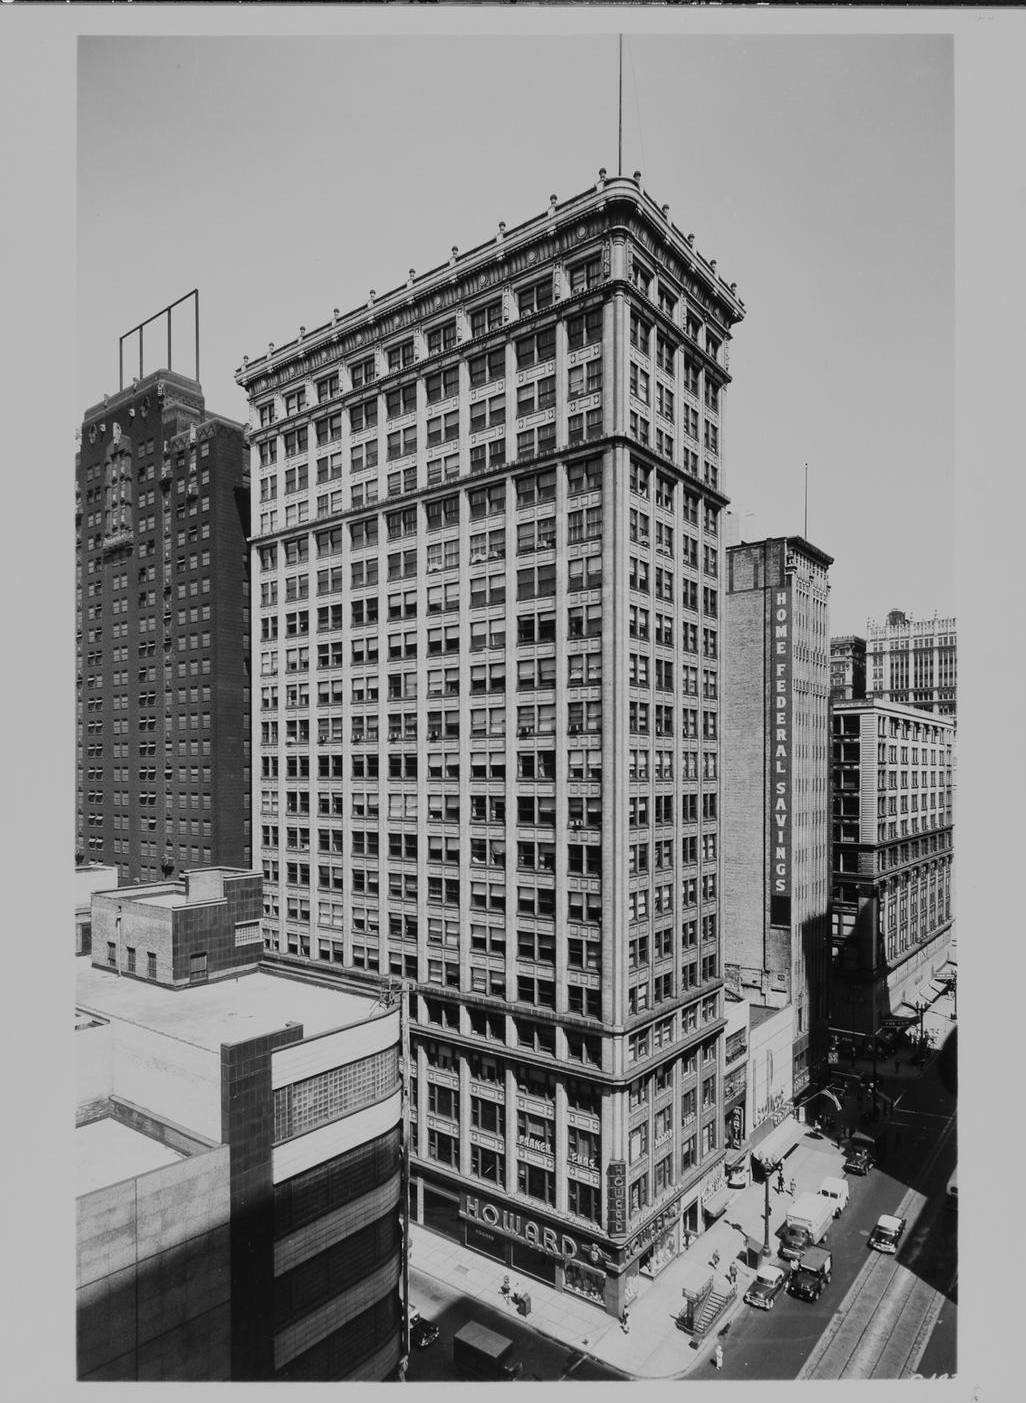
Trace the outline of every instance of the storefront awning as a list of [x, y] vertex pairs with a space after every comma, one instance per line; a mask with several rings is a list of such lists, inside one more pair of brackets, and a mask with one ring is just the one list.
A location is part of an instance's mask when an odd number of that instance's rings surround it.
[[753, 1154], [768, 1168], [778, 1163], [797, 1143], [803, 1132], [792, 1114], [788, 1116], [754, 1148]]
[[724, 1212], [731, 1198], [733, 1191], [729, 1186], [724, 1185], [702, 1202], [702, 1211], [710, 1218], [716, 1218]]

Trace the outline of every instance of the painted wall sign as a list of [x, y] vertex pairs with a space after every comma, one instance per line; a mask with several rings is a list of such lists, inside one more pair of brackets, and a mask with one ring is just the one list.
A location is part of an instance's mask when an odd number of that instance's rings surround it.
[[771, 765], [770, 770], [771, 817], [770, 828], [770, 921], [772, 925], [790, 927], [791, 851], [791, 792], [792, 722], [791, 681], [792, 615], [789, 587], [773, 591], [769, 626], [771, 701], [769, 716]]

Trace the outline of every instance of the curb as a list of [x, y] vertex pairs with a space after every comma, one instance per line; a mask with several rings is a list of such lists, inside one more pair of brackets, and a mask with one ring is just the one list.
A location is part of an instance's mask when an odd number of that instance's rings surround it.
[[[543, 1325], [526, 1316], [518, 1316], [518, 1321], [549, 1340], [565, 1349], [584, 1356], [596, 1363], [616, 1370], [630, 1381], [644, 1381], [648, 1376], [636, 1374], [589, 1350], [583, 1346], [571, 1343], [562, 1337], [554, 1334]], [[454, 1284], [446, 1278], [439, 1275], [426, 1266], [418, 1265], [417, 1270], [422, 1275], [430, 1277], [451, 1290]], [[678, 1376], [670, 1375], [654, 1377], [672, 1379]]]

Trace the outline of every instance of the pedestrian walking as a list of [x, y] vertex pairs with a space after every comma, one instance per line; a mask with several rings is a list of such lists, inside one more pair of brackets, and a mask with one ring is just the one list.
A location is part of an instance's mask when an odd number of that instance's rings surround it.
[[714, 1269], [718, 1266], [720, 1259], [720, 1255], [718, 1250], [715, 1249], [710, 1260], [710, 1264]]
[[510, 1279], [507, 1273], [503, 1278], [500, 1290], [504, 1298], [508, 1300], [511, 1288], [510, 1285]]
[[782, 1169], [778, 1169], [777, 1180], [777, 1189], [778, 1193], [783, 1194], [784, 1192], [784, 1178]]
[[625, 1335], [630, 1333], [629, 1313], [626, 1306], [621, 1313], [620, 1322], [622, 1330]]
[[723, 1366], [723, 1347], [718, 1343], [715, 1348], [714, 1355], [714, 1362], [716, 1370], [721, 1370]]
[[792, 1197], [795, 1196], [797, 1187], [796, 1183], [796, 1179], [792, 1177], [789, 1184], [789, 1192]]
[[729, 1279], [732, 1285], [735, 1285], [737, 1280], [738, 1272], [736, 1261], [732, 1261], [728, 1270]]

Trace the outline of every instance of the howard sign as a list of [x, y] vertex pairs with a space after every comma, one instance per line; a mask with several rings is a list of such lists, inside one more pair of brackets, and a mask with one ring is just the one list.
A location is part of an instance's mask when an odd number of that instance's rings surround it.
[[584, 1246], [570, 1235], [525, 1217], [517, 1211], [503, 1208], [489, 1201], [482, 1201], [472, 1194], [461, 1194], [460, 1216], [519, 1241], [561, 1260], [579, 1259], [601, 1263], [604, 1255], [596, 1245]]

